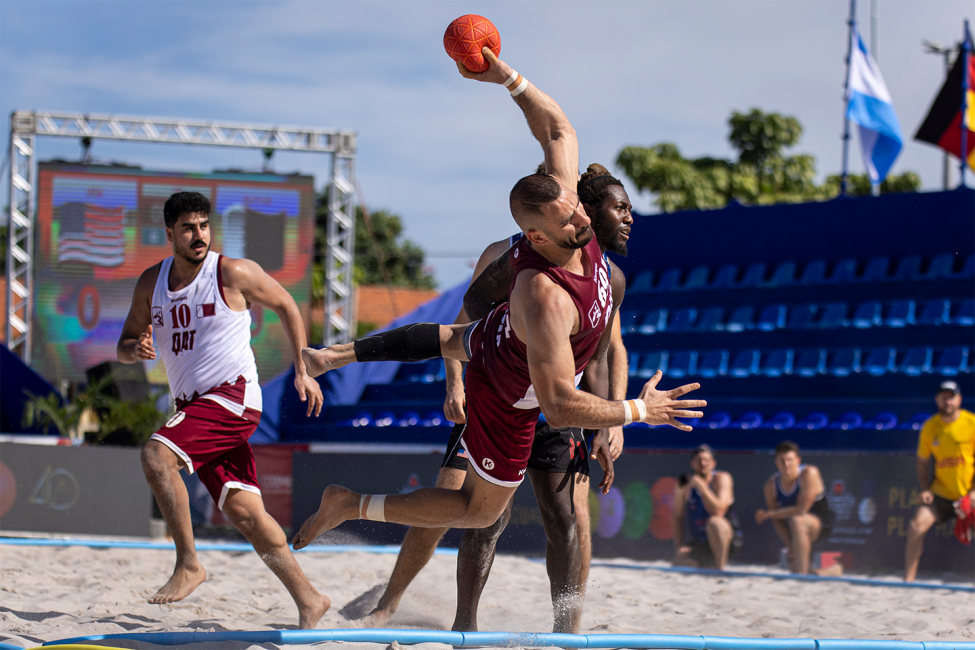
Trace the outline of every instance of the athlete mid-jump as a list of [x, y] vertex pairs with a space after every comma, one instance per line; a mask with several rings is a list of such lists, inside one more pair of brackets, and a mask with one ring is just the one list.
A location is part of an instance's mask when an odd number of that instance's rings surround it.
[[524, 236], [509, 254], [517, 276], [508, 300], [483, 319], [469, 325], [414, 324], [343, 345], [302, 352], [311, 373], [316, 374], [357, 361], [411, 361], [444, 356], [470, 362], [467, 369], [468, 423], [462, 441], [471, 459], [462, 489], [425, 488], [402, 495], [361, 495], [339, 485], [326, 487], [318, 512], [307, 520], [293, 539], [295, 548], [307, 546], [315, 537], [347, 520], [361, 518], [424, 527], [484, 528], [496, 522], [525, 474], [540, 410], [554, 428], [573, 426], [597, 429], [622, 426], [636, 420], [691, 429], [675, 419], [700, 417], [704, 401], [676, 399], [699, 387], [695, 383], [669, 391], [656, 391], [659, 373], [645, 385], [638, 400], [612, 401], [575, 389], [612, 314], [612, 300], [607, 270], [587, 215], [575, 190], [578, 179], [578, 143], [574, 129], [557, 103], [484, 48], [490, 67], [481, 74], [459, 69], [465, 77], [505, 86], [526, 116], [530, 129], [544, 150], [545, 172], [520, 179], [510, 193], [510, 209]]
[[197, 192], [179, 192], [170, 197], [163, 208], [166, 230], [174, 255], [141, 273], [117, 348], [118, 359], [125, 364], [157, 358], [153, 338], [158, 339], [170, 386], [178, 411], [146, 444], [142, 451], [142, 467], [176, 546], [176, 564], [172, 577], [149, 601], [158, 604], [182, 600], [207, 578], [196, 554], [187, 492], [178, 471], [182, 468], [197, 474], [223, 513], [252, 544], [260, 557], [285, 585], [298, 606], [300, 628], [313, 628], [331, 603], [311, 585], [288, 548], [285, 533], [264, 508], [249, 439], [261, 420], [262, 398], [253, 351], [250, 346], [250, 304], [258, 304], [277, 313], [291, 342], [295, 371], [295, 385], [301, 400], [307, 402], [307, 414], [319, 414], [324, 399], [316, 381], [307, 374], [300, 353], [306, 342], [304, 326], [297, 306], [288, 292], [256, 263], [246, 259], [229, 259], [210, 251], [209, 200]]

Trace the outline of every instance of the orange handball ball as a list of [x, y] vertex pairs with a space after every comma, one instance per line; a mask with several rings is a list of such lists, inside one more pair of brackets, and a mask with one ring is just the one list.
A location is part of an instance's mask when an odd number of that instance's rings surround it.
[[469, 14], [459, 17], [450, 24], [444, 34], [444, 47], [450, 57], [463, 65], [472, 72], [482, 72], [488, 69], [489, 65], [482, 53], [482, 47], [489, 47], [496, 57], [500, 54], [500, 36], [495, 26], [488, 19], [478, 15]]

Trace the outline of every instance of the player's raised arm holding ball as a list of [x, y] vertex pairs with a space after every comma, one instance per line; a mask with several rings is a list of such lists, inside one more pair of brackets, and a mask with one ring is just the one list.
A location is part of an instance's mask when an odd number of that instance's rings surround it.
[[414, 324], [324, 350], [302, 352], [312, 375], [356, 361], [417, 360], [442, 356], [467, 361], [468, 424], [462, 439], [471, 460], [462, 490], [420, 489], [405, 495], [364, 495], [336, 485], [325, 489], [318, 512], [305, 522], [293, 539], [296, 549], [308, 545], [316, 536], [350, 519], [388, 521], [412, 526], [480, 528], [494, 523], [523, 479], [540, 410], [553, 427], [573, 426], [600, 429], [641, 421], [691, 429], [676, 419], [700, 417], [705, 402], [677, 399], [699, 386], [692, 384], [669, 391], [656, 391], [659, 373], [646, 384], [638, 400], [611, 401], [577, 390], [577, 385], [611, 318], [613, 303], [607, 269], [587, 215], [575, 191], [578, 179], [578, 146], [575, 131], [557, 103], [489, 51], [482, 50], [489, 67], [478, 74], [461, 67], [464, 77], [505, 86], [523, 111], [545, 154], [545, 171], [518, 180], [510, 194], [511, 213], [524, 234], [510, 253], [517, 278], [508, 302], [497, 307], [484, 319], [468, 325]]

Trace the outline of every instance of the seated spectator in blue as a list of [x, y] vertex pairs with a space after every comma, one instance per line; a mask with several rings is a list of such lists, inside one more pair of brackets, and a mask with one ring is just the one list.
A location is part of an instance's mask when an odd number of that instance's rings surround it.
[[737, 526], [732, 526], [733, 514], [729, 511], [734, 501], [733, 477], [727, 471], [718, 471], [712, 450], [708, 445], [702, 444], [693, 452], [690, 463], [693, 472], [680, 477], [673, 508], [674, 530], [675, 565], [723, 569], [726, 563], [740, 548], [742, 539]]
[[[921, 489], [920, 502], [908, 529], [905, 553], [905, 581], [911, 582], [915, 579], [920, 558], [923, 552], [924, 537], [933, 525], [949, 522], [956, 517], [957, 503], [967, 494], [975, 496], [975, 415], [961, 407], [962, 398], [956, 381], [942, 381], [935, 397], [938, 413], [927, 419], [922, 427], [918, 442], [916, 472]], [[931, 471], [932, 458], [934, 467], [933, 477]]]
[[[832, 516], [825, 498], [825, 485], [817, 466], [803, 464], [797, 444], [784, 440], [775, 447], [775, 464], [778, 470], [765, 482], [764, 493], [767, 509], [758, 509], [755, 514], [756, 522], [761, 525], [767, 520], [771, 520], [774, 528], [786, 546], [791, 571], [800, 574], [810, 573], [812, 544], [818, 540], [827, 538], [832, 526]], [[826, 569], [813, 571], [819, 575], [837, 575], [842, 573], [842, 565], [836, 564]]]

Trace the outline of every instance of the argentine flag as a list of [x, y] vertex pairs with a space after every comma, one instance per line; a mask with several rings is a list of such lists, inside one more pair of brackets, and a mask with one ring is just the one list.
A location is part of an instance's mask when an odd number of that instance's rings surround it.
[[859, 126], [860, 139], [864, 161], [871, 183], [878, 184], [884, 180], [902, 148], [903, 139], [901, 129], [892, 105], [891, 98], [878, 66], [863, 42], [858, 29], [854, 27], [851, 34], [852, 41], [848, 93], [847, 118]]

